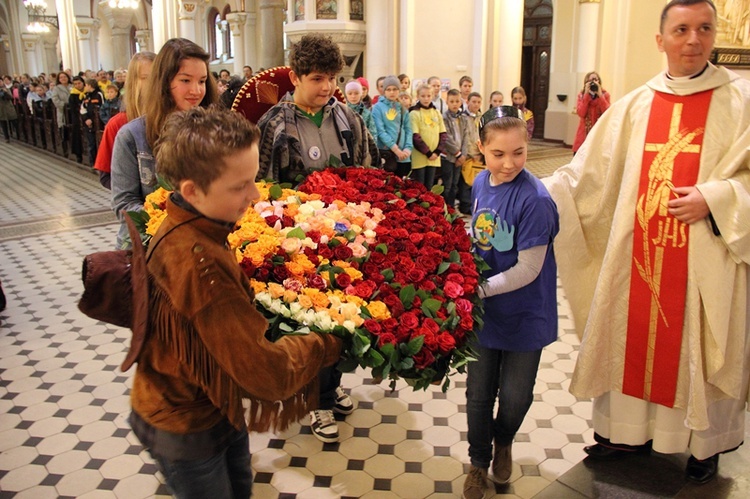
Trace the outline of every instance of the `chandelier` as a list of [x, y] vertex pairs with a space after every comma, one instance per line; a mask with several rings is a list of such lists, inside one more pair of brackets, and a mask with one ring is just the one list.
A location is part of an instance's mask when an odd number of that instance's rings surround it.
[[46, 33], [50, 31], [50, 24], [59, 30], [59, 25], [57, 16], [46, 16], [47, 3], [43, 0], [24, 0], [23, 4], [27, 11], [29, 22], [27, 26], [27, 31], [34, 33]]
[[108, 3], [109, 7], [113, 9], [138, 9], [138, 0], [109, 0]]

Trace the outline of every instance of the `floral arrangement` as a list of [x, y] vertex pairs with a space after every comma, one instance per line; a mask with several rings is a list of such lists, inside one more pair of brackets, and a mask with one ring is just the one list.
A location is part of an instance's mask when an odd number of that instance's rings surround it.
[[[406, 379], [416, 390], [441, 381], [443, 390], [448, 390], [450, 370], [464, 372], [466, 364], [474, 358], [468, 345], [483, 311], [476, 291], [485, 263], [471, 252], [471, 241], [458, 214], [446, 207], [442, 197], [419, 184], [373, 168], [330, 168], [310, 174], [296, 191], [273, 183], [259, 183], [260, 199], [249, 208], [227, 240], [255, 291], [256, 305], [269, 320], [268, 338], [274, 341], [285, 334], [333, 333], [345, 339], [344, 359], [338, 365], [345, 373], [359, 366], [370, 368], [375, 379]], [[140, 220], [148, 237], [154, 235], [165, 215], [167, 192], [162, 188], [148, 196]]]

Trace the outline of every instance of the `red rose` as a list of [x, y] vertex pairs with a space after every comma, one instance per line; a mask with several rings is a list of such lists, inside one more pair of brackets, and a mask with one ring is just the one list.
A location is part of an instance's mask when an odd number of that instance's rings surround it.
[[419, 320], [416, 314], [409, 312], [404, 312], [399, 319], [399, 322], [402, 327], [408, 330], [412, 330], [416, 329], [419, 325]]
[[422, 326], [434, 334], [437, 334], [440, 328], [439, 326], [433, 319], [429, 318], [425, 318], [422, 324]]
[[380, 323], [373, 319], [366, 319], [363, 324], [363, 327], [369, 332], [374, 335], [380, 335], [383, 330]]
[[456, 343], [454, 338], [447, 332], [444, 332], [437, 336], [438, 350], [440, 354], [445, 355], [452, 351], [456, 347]]
[[411, 332], [408, 330], [404, 328], [398, 328], [393, 331], [393, 332], [395, 336], [398, 343], [405, 343], [409, 341], [411, 337]]
[[462, 285], [464, 282], [464, 278], [461, 274], [455, 273], [451, 273], [446, 276], [446, 281], [454, 282]]
[[291, 275], [287, 268], [284, 265], [274, 266], [272, 273], [274, 280], [275, 281], [280, 283], [291, 276]]
[[385, 259], [386, 258], [384, 254], [378, 251], [372, 251], [370, 254], [368, 262], [373, 264], [376, 265], [382, 264]]
[[337, 274], [335, 279], [336, 281], [337, 286], [342, 289], [346, 288], [351, 285], [351, 277], [347, 274], [344, 272], [340, 272], [342, 273]]
[[466, 316], [462, 317], [459, 323], [459, 328], [460, 328], [466, 331], [469, 331], [473, 329], [473, 319], [471, 315]]
[[343, 244], [338, 246], [334, 249], [333, 253], [336, 259], [341, 260], [346, 260], [352, 257], [353, 251], [347, 246]]
[[267, 268], [263, 267], [260, 267], [262, 268], [258, 268], [253, 277], [258, 280], [264, 282], [269, 282], [270, 272]]
[[435, 359], [433, 354], [429, 350], [422, 348], [418, 353], [413, 356], [414, 361], [416, 369], [424, 369], [428, 367], [433, 363]]
[[314, 274], [307, 277], [307, 286], [319, 290], [324, 290], [327, 286], [327, 282], [318, 274]]
[[366, 279], [371, 279], [375, 276], [380, 275], [380, 267], [371, 260], [362, 264], [361, 269]]
[[371, 281], [362, 281], [354, 286], [354, 294], [359, 297], [365, 299], [369, 299], [375, 291], [376, 287], [375, 283]]
[[423, 348], [427, 348], [429, 351], [433, 352], [437, 351], [438, 345], [438, 340], [436, 335], [424, 328], [418, 328], [418, 334], [412, 335], [412, 338], [420, 336], [423, 336], [424, 339]]
[[247, 258], [242, 258], [244, 259], [240, 262], [240, 266], [244, 273], [244, 274], [250, 278], [252, 278], [254, 273], [256, 272], [256, 267], [252, 264], [251, 260]]
[[473, 308], [473, 304], [469, 300], [462, 298], [457, 298], [455, 301], [456, 309], [459, 315], [471, 314]]
[[318, 255], [322, 258], [327, 260], [331, 260], [333, 256], [333, 251], [328, 246], [322, 245], [324, 246], [319, 246], [318, 251]]
[[413, 244], [417, 245], [421, 243], [424, 237], [423, 233], [416, 232], [412, 232], [409, 236], [409, 239]]
[[409, 280], [414, 283], [417, 283], [421, 281], [425, 278], [425, 273], [423, 269], [417, 268], [413, 268], [408, 271], [407, 276]]
[[451, 281], [447, 281], [444, 285], [443, 289], [446, 296], [452, 299], [458, 298], [464, 294], [464, 290], [461, 285]]
[[381, 322], [381, 325], [384, 330], [391, 333], [397, 329], [399, 325], [397, 320], [393, 318], [388, 318]]
[[273, 227], [276, 223], [277, 221], [281, 221], [279, 217], [275, 215], [270, 215], [264, 219], [269, 227]]
[[[391, 292], [384, 296], [381, 294], [381, 299], [386, 305], [389, 309], [393, 307], [398, 305], [402, 305], [402, 304], [398, 296]], [[393, 288], [384, 283], [381, 287], [381, 293], [382, 293], [384, 285], [389, 291]]]
[[426, 280], [422, 281], [419, 285], [419, 289], [429, 292], [431, 292], [435, 290], [436, 289], [436, 285], [432, 281]]

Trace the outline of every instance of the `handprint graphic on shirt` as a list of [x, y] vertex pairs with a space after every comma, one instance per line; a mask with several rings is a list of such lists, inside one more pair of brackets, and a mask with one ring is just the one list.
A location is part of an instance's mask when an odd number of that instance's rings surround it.
[[509, 225], [506, 221], [502, 221], [498, 224], [496, 217], [490, 213], [485, 212], [478, 215], [474, 222], [474, 236], [477, 241], [477, 245], [484, 250], [489, 250], [493, 248], [497, 251], [502, 252], [511, 250], [513, 246], [515, 227]]
[[515, 226], [509, 226], [507, 222], [503, 220], [500, 224], [495, 223], [493, 233], [489, 235], [489, 241], [496, 251], [502, 252], [511, 250], [513, 246], [513, 241], [515, 230]]

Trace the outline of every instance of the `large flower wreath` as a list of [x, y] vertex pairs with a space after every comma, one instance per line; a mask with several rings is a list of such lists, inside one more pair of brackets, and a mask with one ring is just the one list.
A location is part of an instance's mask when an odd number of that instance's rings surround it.
[[[255, 292], [256, 305], [269, 320], [268, 338], [274, 341], [282, 335], [308, 334], [312, 331], [337, 334], [345, 339], [344, 357], [338, 368], [347, 373], [358, 366], [370, 368], [375, 379], [406, 379], [416, 390], [442, 381], [442, 390], [448, 390], [450, 371], [464, 372], [467, 363], [474, 358], [469, 346], [475, 324], [481, 321], [482, 306], [476, 292], [484, 262], [471, 252], [471, 242], [459, 215], [446, 207], [440, 194], [427, 191], [421, 184], [372, 168], [331, 168], [311, 174], [295, 191], [276, 184], [259, 183], [261, 198], [249, 208], [228, 240]], [[162, 188], [147, 197], [144, 216], [139, 218], [147, 235], [154, 235], [163, 217], [168, 192]]]

